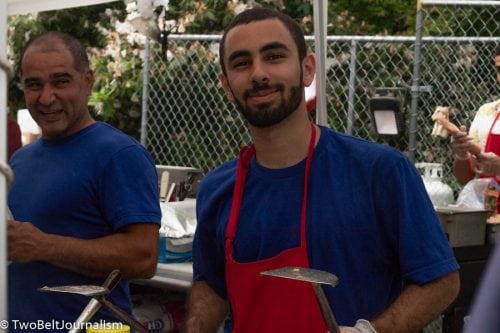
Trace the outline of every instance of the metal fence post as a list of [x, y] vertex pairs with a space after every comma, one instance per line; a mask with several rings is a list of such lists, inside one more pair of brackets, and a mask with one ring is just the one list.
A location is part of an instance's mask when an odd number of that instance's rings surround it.
[[148, 37], [145, 42], [144, 51], [144, 60], [143, 75], [142, 98], [142, 107], [141, 122], [140, 141], [143, 146], [146, 146], [147, 132], [148, 111], [149, 91], [149, 72], [150, 68], [149, 64], [150, 50], [150, 41]]
[[356, 85], [356, 72], [357, 50], [357, 41], [353, 40], [351, 43], [351, 54], [349, 67], [350, 71], [349, 80], [348, 105], [347, 120], [347, 134], [352, 134], [353, 130], [354, 116], [354, 101]]
[[418, 0], [417, 3], [416, 30], [416, 35], [414, 47], [414, 52], [413, 75], [411, 90], [411, 110], [409, 136], [408, 156], [412, 162], [415, 162], [416, 140], [418, 110], [418, 102], [420, 90], [420, 70], [421, 56], [423, 20], [422, 15], [422, 4], [420, 0]]

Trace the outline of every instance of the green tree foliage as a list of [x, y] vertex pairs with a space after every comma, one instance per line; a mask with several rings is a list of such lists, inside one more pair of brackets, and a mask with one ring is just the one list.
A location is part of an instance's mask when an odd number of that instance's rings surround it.
[[233, 18], [233, 12], [229, 3], [227, 0], [207, 0], [203, 1], [187, 0], [173, 0], [169, 2], [169, 16], [178, 21], [187, 21], [185, 33], [192, 34], [217, 34], [221, 32], [226, 24]]
[[336, 34], [356, 34], [367, 35], [380, 34], [397, 35], [414, 33], [414, 20], [416, 9], [416, 0], [337, 0], [329, 2], [329, 33]]
[[492, 13], [491, 7], [486, 7], [463, 8], [459, 12], [448, 7], [444, 9], [436, 7], [426, 8], [426, 14], [425, 19], [428, 23], [425, 27], [426, 35], [437, 36], [500, 36], [500, 27], [499, 23], [500, 16], [498, 10], [494, 13]]

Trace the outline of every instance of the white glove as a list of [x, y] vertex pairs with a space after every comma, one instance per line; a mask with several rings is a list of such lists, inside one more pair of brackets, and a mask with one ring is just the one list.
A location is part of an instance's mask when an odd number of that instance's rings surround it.
[[342, 326], [340, 328], [340, 332], [343, 333], [377, 333], [377, 332], [371, 324], [370, 322], [364, 319], [358, 319], [354, 327], [350, 327]]

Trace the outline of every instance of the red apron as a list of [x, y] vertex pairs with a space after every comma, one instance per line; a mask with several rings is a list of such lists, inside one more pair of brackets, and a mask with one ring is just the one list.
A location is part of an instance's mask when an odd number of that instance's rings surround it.
[[311, 284], [304, 282], [267, 276], [261, 276], [260, 272], [287, 266], [309, 267], [306, 239], [306, 217], [308, 180], [316, 136], [316, 129], [311, 122], [312, 133], [306, 163], [302, 204], [300, 246], [288, 249], [273, 257], [253, 262], [239, 263], [233, 257], [233, 245], [244, 188], [246, 176], [248, 172], [250, 161], [256, 150], [253, 146], [243, 147], [240, 152], [236, 177], [236, 181], [226, 237], [226, 276], [228, 295], [232, 311], [233, 327], [233, 332], [237, 333], [246, 332], [253, 333], [300, 332], [323, 333], [328, 332]]
[[[484, 152], [492, 152], [500, 156], [500, 134], [496, 134], [492, 133], [495, 125], [500, 115], [500, 111], [497, 111], [496, 116], [490, 128], [485, 145]], [[500, 195], [497, 199], [497, 213], [500, 213]], [[498, 184], [500, 184], [500, 178], [496, 176], [494, 176], [495, 179]]]

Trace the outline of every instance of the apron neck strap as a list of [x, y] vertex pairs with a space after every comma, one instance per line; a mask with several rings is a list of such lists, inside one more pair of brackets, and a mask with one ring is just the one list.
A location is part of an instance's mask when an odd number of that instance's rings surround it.
[[[237, 163], [236, 180], [233, 194], [232, 203], [226, 235], [226, 241], [231, 248], [235, 236], [238, 219], [243, 196], [246, 179], [250, 166], [250, 162], [255, 153], [255, 149], [254, 144], [250, 146], [245, 146], [240, 149], [239, 158]], [[305, 244], [306, 238], [306, 234], [305, 229], [307, 213], [308, 182], [316, 138], [316, 133], [317, 129], [311, 121], [311, 136], [309, 144], [304, 175], [304, 183], [303, 196], [301, 210], [301, 246]]]

